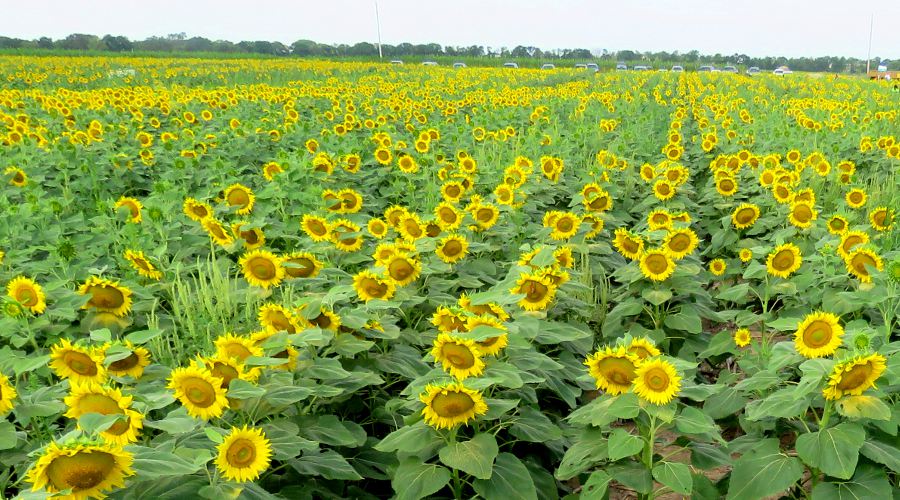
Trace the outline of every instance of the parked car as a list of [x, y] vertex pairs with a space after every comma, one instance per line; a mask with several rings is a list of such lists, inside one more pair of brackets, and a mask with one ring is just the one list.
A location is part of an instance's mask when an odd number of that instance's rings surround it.
[[755, 75], [760, 73], [760, 69], [761, 68], [753, 66], [755, 67], [751, 67], [746, 70], [746, 74], [749, 76]]
[[683, 72], [684, 70], [683, 66], [678, 65], [674, 65], [671, 69], [671, 71], [676, 72]]
[[390, 63], [392, 65], [402, 65], [404, 64], [402, 60], [391, 60]]
[[786, 66], [780, 66], [773, 71], [773, 74], [776, 75], [781, 76], [794, 73]]
[[632, 68], [636, 71], [645, 71], [649, 69], [649, 67], [647, 66], [641, 65], [637, 65]]
[[544, 70], [550, 70], [555, 69], [555, 65], [551, 63], [544, 63], [546, 64], [542, 64], [541, 69]]
[[585, 65], [585, 69], [595, 72], [599, 72], [599, 66], [595, 63], [588, 63]]
[[465, 63], [461, 62], [454, 62], [452, 66], [455, 69], [466, 68], [467, 66]]
[[514, 69], [519, 67], [517, 63], [513, 62], [507, 62], [503, 64], [504, 69], [505, 68], [514, 68]]
[[721, 70], [724, 72], [731, 73], [735, 74], [738, 73], [738, 69], [734, 66], [726, 66]]
[[703, 65], [698, 68], [698, 72], [713, 72], [714, 68], [713, 66], [709, 65]]
[[587, 64], [583, 63], [575, 63], [575, 69], [583, 69], [587, 68]]
[[627, 65], [622, 63], [618, 63], [616, 66], [616, 71], [625, 71], [628, 69]]
[[421, 64], [424, 66], [438, 66], [438, 63], [435, 61], [423, 61]]

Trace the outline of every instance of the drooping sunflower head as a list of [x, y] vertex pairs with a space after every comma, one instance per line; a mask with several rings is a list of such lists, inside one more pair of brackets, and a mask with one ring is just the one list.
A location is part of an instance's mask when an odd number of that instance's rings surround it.
[[119, 445], [127, 445], [138, 440], [140, 430], [143, 426], [143, 419], [139, 412], [131, 410], [132, 396], [123, 396], [119, 389], [105, 387], [95, 383], [73, 384], [71, 393], [65, 398], [65, 403], [68, 408], [65, 417], [77, 419], [86, 414], [93, 413], [104, 415], [120, 415], [119, 419], [108, 428], [101, 432], [101, 436], [108, 442]]
[[759, 207], [753, 204], [743, 203], [732, 212], [732, 223], [736, 229], [745, 229], [751, 227], [759, 217], [760, 213]]
[[42, 314], [46, 309], [46, 296], [41, 286], [32, 279], [21, 276], [10, 281], [7, 286], [7, 296], [29, 311], [34, 314]]
[[447, 333], [458, 331], [469, 331], [466, 327], [466, 320], [463, 314], [456, 312], [445, 306], [439, 306], [432, 316], [431, 322], [440, 332]]
[[250, 188], [236, 183], [225, 189], [223, 199], [228, 206], [236, 209], [236, 214], [241, 215], [249, 214], [252, 210], [255, 202], [255, 196]]
[[345, 188], [337, 192], [336, 195], [339, 201], [339, 213], [343, 213], [350, 214], [359, 212], [363, 205], [363, 198], [361, 194], [354, 190], [349, 188]]
[[630, 389], [634, 380], [638, 366], [642, 363], [641, 358], [636, 353], [632, 353], [624, 346], [613, 347], [607, 346], [588, 357], [584, 363], [588, 368], [591, 375], [595, 380], [597, 388], [613, 395], [622, 394]]
[[212, 207], [208, 204], [189, 197], [185, 199], [183, 206], [183, 212], [192, 220], [199, 222], [213, 214]]
[[557, 288], [549, 278], [543, 276], [539, 273], [532, 273], [530, 274], [522, 274], [517, 281], [515, 286], [511, 289], [511, 293], [524, 295], [524, 297], [518, 301], [518, 305], [523, 309], [527, 311], [538, 311], [546, 309], [555, 296]]
[[169, 378], [168, 388], [173, 390], [175, 396], [185, 408], [189, 415], [201, 419], [207, 419], [220, 417], [228, 406], [226, 391], [222, 386], [222, 379], [213, 376], [208, 369], [192, 365], [174, 369]]
[[438, 244], [435, 251], [439, 258], [446, 263], [454, 263], [462, 259], [466, 256], [468, 249], [468, 243], [464, 236], [454, 234], [450, 234], [442, 239]]
[[24, 170], [20, 168], [16, 167], [8, 167], [4, 170], [4, 174], [9, 176], [9, 184], [18, 187], [24, 187], [28, 181], [28, 177]]
[[462, 222], [462, 214], [459, 213], [453, 205], [447, 202], [441, 202], [434, 210], [435, 219], [442, 229], [449, 231], [451, 231], [459, 227]]
[[646, 360], [635, 370], [634, 387], [634, 392], [642, 399], [656, 405], [663, 405], [667, 404], [678, 395], [681, 385], [681, 379], [674, 366], [668, 361], [659, 358]]
[[271, 445], [261, 429], [244, 426], [243, 428], [233, 427], [230, 432], [217, 447], [216, 465], [222, 476], [231, 481], [240, 482], [254, 481], [269, 467], [272, 451]]
[[681, 260], [695, 250], [699, 242], [699, 240], [695, 232], [687, 227], [683, 229], [677, 229], [669, 232], [663, 243], [663, 248], [673, 260]]
[[401, 221], [405, 217], [411, 213], [404, 207], [397, 205], [392, 205], [386, 209], [384, 213], [384, 217], [388, 224], [389, 224], [396, 229], [399, 229]]
[[245, 253], [239, 260], [239, 265], [241, 266], [243, 274], [249, 284], [267, 289], [272, 286], [278, 286], [285, 276], [285, 269], [282, 264], [282, 260], [274, 254], [268, 251], [260, 249], [256, 249]]
[[17, 396], [17, 392], [10, 382], [8, 377], [0, 372], [0, 417], [3, 417], [15, 407], [14, 400]]
[[108, 362], [107, 371], [112, 375], [119, 377], [129, 376], [135, 379], [140, 378], [143, 374], [144, 370], [150, 363], [150, 353], [146, 348], [134, 345], [129, 341], [125, 341], [120, 347], [130, 351], [130, 353], [109, 363], [109, 357], [108, 346], [104, 346], [103, 352], [107, 362]]
[[133, 455], [123, 449], [121, 445], [110, 443], [86, 443], [79, 440], [60, 444], [52, 441], [43, 451], [28, 473], [26, 480], [32, 484], [32, 491], [44, 490], [50, 494], [69, 490], [71, 493], [65, 497], [74, 499], [104, 498], [106, 493], [125, 486], [125, 478], [134, 474], [132, 469]]
[[131, 223], [140, 223], [142, 220], [142, 209], [143, 207], [139, 200], [135, 198], [122, 196], [115, 204], [115, 209], [118, 210], [124, 208], [128, 213], [128, 221]]
[[663, 281], [672, 275], [676, 267], [675, 263], [668, 255], [665, 250], [656, 248], [645, 252], [640, 256], [640, 268], [643, 275], [648, 278], [654, 281]]
[[311, 252], [293, 252], [282, 257], [282, 263], [285, 270], [286, 277], [293, 278], [312, 278], [317, 276], [324, 266]]
[[585, 235], [585, 239], [590, 239], [595, 237], [600, 234], [603, 229], [605, 224], [604, 219], [597, 215], [593, 214], [585, 214], [582, 218], [582, 223], [586, 224], [590, 227], [589, 231]]
[[841, 346], [844, 331], [840, 324], [836, 315], [823, 312], [813, 312], [805, 317], [798, 325], [794, 337], [795, 347], [800, 354], [810, 359], [823, 357], [831, 355]]
[[330, 240], [330, 234], [331, 230], [327, 220], [322, 217], [307, 214], [302, 217], [301, 224], [302, 229], [313, 241], [318, 242]]
[[340, 316], [332, 311], [325, 308], [326, 307], [321, 307], [318, 314], [315, 314], [307, 319], [308, 322], [311, 326], [320, 328], [324, 330], [330, 330], [336, 332], [340, 329], [342, 322]]
[[486, 413], [488, 408], [480, 392], [469, 389], [458, 382], [446, 385], [427, 385], [424, 394], [420, 395], [420, 401], [424, 403], [425, 407], [422, 411], [425, 421], [429, 425], [437, 429], [450, 429], [460, 424], [467, 424], [478, 416]]
[[847, 271], [858, 279], [863, 283], [871, 283], [872, 279], [872, 270], [879, 271], [883, 271], [883, 261], [873, 249], [866, 247], [861, 247], [853, 250], [848, 254], [845, 260]]
[[264, 178], [268, 181], [274, 180], [275, 176], [279, 174], [285, 172], [282, 166], [276, 162], [269, 162], [264, 164], [262, 168]]
[[554, 259], [555, 257], [556, 264], [564, 268], [571, 269], [574, 265], [574, 260], [572, 252], [572, 246], [565, 245], [556, 249], [553, 253]]
[[162, 273], [157, 269], [144, 254], [143, 251], [126, 250], [124, 253], [124, 257], [135, 271], [140, 275], [154, 280], [158, 280], [162, 277]]
[[84, 296], [89, 296], [89, 300], [81, 308], [86, 309], [92, 308], [97, 311], [102, 312], [108, 312], [120, 317], [125, 315], [130, 311], [132, 303], [131, 297], [132, 291], [128, 288], [116, 282], [94, 276], [92, 276], [79, 288], [78, 293]]
[[635, 338], [630, 341], [626, 348], [627, 352], [636, 355], [641, 360], [660, 355], [661, 353], [654, 343], [644, 336], [640, 338]]
[[223, 224], [213, 216], [205, 217], [200, 223], [203, 228], [215, 242], [221, 246], [226, 247], [230, 245], [234, 242], [233, 236], [228, 232]]
[[837, 251], [840, 256], [846, 260], [855, 247], [860, 245], [864, 245], [869, 242], [869, 238], [868, 234], [862, 231], [847, 230], [841, 234], [841, 240], [837, 248]]
[[823, 391], [823, 396], [828, 400], [837, 400], [844, 396], [858, 396], [868, 389], [875, 386], [875, 381], [886, 371], [886, 358], [880, 354], [877, 353], [865, 356], [858, 356], [839, 363], [834, 366]]
[[441, 363], [443, 369], [460, 381], [472, 376], [478, 376], [483, 372], [485, 365], [481, 358], [482, 354], [474, 340], [449, 335], [445, 333], [440, 333], [435, 341], [431, 353], [436, 362]]
[[776, 247], [767, 257], [767, 272], [772, 275], [783, 278], [787, 278], [792, 274], [799, 269], [802, 263], [802, 256], [799, 247], [792, 243], [786, 243]]
[[880, 232], [884, 232], [890, 230], [893, 226], [895, 216], [894, 215], [894, 210], [884, 206], [880, 206], [873, 209], [869, 214], [869, 220], [873, 229]]
[[258, 320], [263, 327], [268, 331], [272, 332], [285, 331], [290, 334], [296, 333], [302, 329], [297, 319], [288, 309], [278, 304], [267, 303], [262, 305], [259, 310], [258, 316]]
[[363, 270], [354, 276], [353, 286], [360, 300], [367, 302], [371, 300], [388, 300], [392, 298], [396, 290], [396, 286], [392, 280], [382, 278], [376, 274], [369, 270]]
[[644, 252], [644, 240], [639, 236], [630, 232], [624, 228], [619, 228], [615, 230], [613, 243], [619, 253], [628, 259], [633, 260], [638, 260]]
[[604, 212], [612, 209], [613, 204], [613, 200], [610, 194], [602, 189], [589, 195], [584, 196], [583, 201], [585, 208], [585, 210], [595, 212]]

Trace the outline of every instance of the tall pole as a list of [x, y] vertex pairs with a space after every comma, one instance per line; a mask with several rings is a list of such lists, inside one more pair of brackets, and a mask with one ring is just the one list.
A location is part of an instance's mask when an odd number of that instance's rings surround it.
[[378, 42], [378, 46], [379, 58], [381, 59], [383, 58], [382, 49], [381, 39], [380, 22], [377, 0], [374, 0], [376, 19], [377, 30]]
[[867, 77], [870, 70], [871, 55], [872, 36], [873, 32], [874, 14], [873, 12], [870, 19], [870, 33], [867, 54]]

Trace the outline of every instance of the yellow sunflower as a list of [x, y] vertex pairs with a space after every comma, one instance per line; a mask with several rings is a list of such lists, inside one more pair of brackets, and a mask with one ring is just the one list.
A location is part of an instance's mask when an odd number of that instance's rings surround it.
[[849, 191], [845, 196], [845, 200], [848, 206], [855, 209], [863, 207], [866, 203], [867, 199], [867, 195], [865, 191], [858, 188], [854, 188]]
[[847, 271], [858, 279], [863, 283], [871, 283], [871, 269], [879, 271], [883, 270], [883, 263], [881, 258], [871, 249], [865, 247], [858, 248], [849, 253], [845, 261]]
[[758, 206], [753, 204], [744, 203], [735, 208], [732, 214], [732, 224], [737, 229], [745, 229], [751, 227], [759, 217], [760, 214], [760, 210]]
[[64, 400], [69, 410], [63, 415], [69, 418], [77, 419], [86, 414], [93, 413], [104, 415], [122, 415], [117, 421], [100, 434], [107, 442], [123, 446], [137, 441], [143, 425], [143, 418], [141, 414], [131, 409], [132, 397], [123, 395], [119, 389], [105, 387], [95, 383], [73, 385], [71, 392]]
[[245, 221], [241, 221], [232, 224], [232, 230], [234, 237], [244, 240], [244, 246], [249, 250], [253, 250], [262, 247], [265, 243], [266, 240], [264, 232], [258, 227], [253, 227], [246, 229], [243, 228], [250, 224]]
[[138, 273], [140, 275], [151, 279], [158, 280], [162, 277], [162, 273], [152, 264], [142, 251], [125, 250], [124, 257], [129, 263]]
[[290, 334], [296, 333], [302, 329], [301, 325], [298, 320], [290, 311], [281, 305], [268, 303], [261, 306], [258, 315], [258, 321], [266, 330], [272, 332], [285, 331]]
[[634, 391], [641, 399], [657, 405], [665, 405], [677, 396], [681, 386], [681, 378], [672, 364], [666, 360], [658, 359], [651, 359], [643, 362], [635, 369]]
[[106, 493], [125, 486], [125, 478], [134, 474], [132, 469], [133, 455], [124, 450], [122, 446], [111, 443], [86, 443], [80, 440], [66, 443], [61, 445], [52, 441], [43, 451], [27, 474], [26, 481], [32, 484], [32, 491], [44, 490], [50, 494], [65, 491], [71, 491], [64, 498], [74, 500], [85, 500], [93, 498], [106, 498]]
[[18, 187], [23, 187], [27, 184], [28, 180], [28, 176], [21, 168], [15, 167], [7, 167], [4, 171], [4, 175], [10, 175], [9, 184]]
[[434, 210], [435, 219], [444, 231], [451, 231], [456, 229], [461, 225], [463, 216], [456, 209], [453, 205], [447, 202], [441, 202]]
[[666, 229], [672, 227], [672, 219], [671, 215], [667, 210], [661, 209], [657, 209], [650, 212], [647, 217], [648, 227], [652, 230]]
[[23, 307], [27, 309], [34, 314], [42, 314], [46, 309], [46, 297], [41, 286], [34, 281], [28, 278], [19, 276], [10, 281], [7, 286], [7, 295]]
[[644, 242], [641, 237], [630, 232], [624, 228], [617, 228], [614, 234], [613, 244], [619, 253], [628, 259], [633, 260], [639, 260], [644, 251]]
[[425, 236], [426, 233], [421, 220], [416, 214], [409, 213], [399, 219], [398, 232], [407, 240], [413, 242]]
[[731, 196], [736, 193], [738, 187], [737, 183], [735, 179], [731, 177], [724, 177], [719, 179], [716, 183], [716, 191], [722, 196], [727, 197]]
[[213, 214], [212, 207], [208, 204], [189, 197], [185, 199], [183, 206], [183, 212], [192, 220], [199, 222]]
[[90, 297], [86, 304], [82, 306], [82, 310], [92, 308], [99, 312], [108, 312], [120, 317], [125, 315], [130, 311], [132, 303], [131, 299], [132, 291], [116, 282], [94, 276], [92, 276], [79, 288], [78, 293], [81, 295], [86, 295]]
[[322, 307], [319, 314], [314, 317], [308, 319], [309, 325], [320, 328], [324, 330], [330, 330], [336, 332], [340, 329], [342, 322], [339, 315]]
[[794, 338], [796, 350], [802, 355], [808, 358], [819, 358], [832, 355], [841, 345], [844, 331], [835, 314], [822, 312], [814, 312], [807, 315], [798, 325]]
[[856, 246], [863, 245], [869, 242], [869, 237], [867, 233], [859, 231], [848, 230], [841, 234], [841, 240], [837, 248], [837, 253], [846, 260]]
[[68, 378], [77, 384], [94, 382], [103, 383], [107, 377], [107, 373], [103, 363], [103, 355], [94, 349], [87, 349], [72, 344], [66, 339], [62, 339], [59, 343], [54, 345], [51, 349], [49, 366], [59, 378]]
[[746, 328], [740, 328], [735, 331], [733, 337], [735, 344], [739, 347], [744, 347], [750, 344], [751, 338], [750, 331]]
[[0, 417], [3, 417], [13, 409], [15, 405], [12, 401], [18, 396], [15, 388], [11, 385], [8, 377], [0, 373]]
[[739, 257], [742, 262], [749, 262], [753, 257], [753, 251], [748, 248], [742, 248], [739, 252]]
[[346, 219], [339, 219], [331, 225], [331, 241], [337, 249], [346, 252], [353, 252], [360, 249], [363, 244], [363, 237], [360, 233], [360, 227], [354, 223]]
[[866, 356], [858, 356], [839, 363], [834, 366], [823, 391], [823, 396], [828, 400], [837, 400], [844, 396], [858, 396], [868, 389], [875, 387], [875, 381], [886, 371], [886, 358], [880, 354], [876, 353]]
[[264, 178], [268, 181], [272, 181], [276, 175], [285, 172], [282, 166], [276, 162], [269, 162], [264, 164], [262, 168]]
[[447, 263], [454, 263], [464, 258], [468, 251], [468, 243], [464, 236], [452, 234], [441, 239], [436, 248], [435, 252], [440, 259]]
[[818, 213], [811, 205], [805, 202], [798, 202], [796, 201], [791, 204], [791, 210], [788, 217], [790, 223], [795, 226], [802, 229], [810, 227], [813, 221], [817, 220]]
[[660, 350], [656, 347], [654, 343], [645, 337], [640, 338], [635, 338], [630, 341], [626, 348], [628, 353], [636, 355], [641, 360], [657, 356], [661, 354]]
[[282, 263], [285, 270], [286, 278], [312, 278], [317, 276], [324, 266], [314, 255], [308, 252], [293, 252], [282, 256]]
[[267, 289], [271, 286], [278, 286], [285, 277], [285, 269], [282, 264], [282, 260], [274, 254], [265, 250], [257, 249], [245, 253], [239, 260], [239, 265], [241, 266], [244, 277], [251, 285], [257, 286]]
[[466, 327], [466, 320], [464, 316], [444, 306], [438, 306], [438, 307], [432, 316], [431, 322], [440, 332], [449, 333], [456, 331], [469, 331]]
[[600, 234], [604, 227], [604, 220], [600, 216], [589, 214], [585, 214], [582, 218], [582, 223], [590, 225], [590, 229], [585, 235], [585, 239], [590, 239], [595, 237]]
[[513, 294], [522, 294], [525, 296], [518, 301], [518, 305], [523, 309], [527, 311], [537, 311], [546, 309], [555, 296], [556, 288], [552, 283], [550, 279], [542, 276], [538, 273], [521, 274], [515, 285], [510, 291]]
[[419, 399], [425, 404], [422, 414], [427, 424], [437, 429], [450, 429], [459, 424], [466, 424], [478, 416], [486, 413], [488, 408], [480, 392], [469, 389], [458, 383], [454, 383], [446, 385], [428, 385]]
[[884, 206], [880, 206], [873, 209], [869, 214], [869, 219], [872, 227], [877, 231], [883, 232], [889, 230], [893, 227], [894, 217], [894, 210]]
[[613, 199], [609, 193], [602, 189], [589, 195], [584, 195], [583, 202], [586, 211], [595, 212], [604, 212], [612, 209], [613, 203]]
[[[139, 346], [135, 346], [131, 342], [126, 340], [122, 346], [132, 352], [129, 355], [108, 364], [107, 370], [109, 374], [119, 377], [129, 376], [135, 379], [140, 378], [143, 374], [144, 370], [150, 363], [150, 353], [146, 348]], [[103, 353], [105, 357], [110, 344], [103, 346]]]
[[597, 388], [602, 390], [612, 395], [622, 394], [630, 389], [635, 378], [637, 369], [642, 362], [638, 354], [629, 352], [624, 346], [612, 347], [606, 346], [588, 357], [584, 363], [588, 368], [591, 375], [595, 380]]
[[175, 398], [179, 400], [190, 415], [196, 418], [207, 420], [221, 416], [228, 406], [228, 402], [225, 389], [222, 388], [222, 379], [213, 376], [209, 369], [193, 366], [174, 368], [169, 378], [168, 388], [174, 391]]
[[441, 363], [443, 369], [460, 381], [472, 376], [478, 376], [483, 373], [485, 364], [481, 358], [482, 354], [479, 350], [475, 341], [440, 333], [435, 341], [431, 353], [436, 362]]
[[302, 217], [301, 224], [302, 230], [315, 242], [326, 241], [330, 239], [330, 227], [326, 219], [318, 216], [306, 214]]
[[549, 226], [547, 226], [546, 221], [544, 226], [551, 227], [553, 230], [549, 236], [555, 240], [565, 240], [570, 238], [576, 234], [580, 226], [581, 218], [575, 214], [568, 212], [558, 212], [556, 217], [554, 218]]
[[263, 351], [249, 338], [232, 334], [225, 334], [218, 337], [214, 343], [217, 356], [225, 358], [235, 358], [242, 362], [246, 361], [246, 359], [252, 356], [263, 356]]
[[848, 220], [844, 217], [840, 215], [834, 215], [827, 221], [827, 227], [830, 234], [837, 235], [841, 235], [847, 230], [849, 225]]
[[699, 242], [699, 240], [695, 232], [688, 228], [671, 230], [663, 241], [663, 248], [673, 260], [681, 260], [695, 250]]
[[661, 179], [655, 182], [653, 188], [654, 196], [661, 201], [665, 201], [674, 197], [676, 191], [674, 185], [667, 180]]
[[383, 219], [376, 217], [372, 217], [367, 223], [367, 229], [372, 236], [378, 239], [383, 239], [386, 235], [388, 230], [388, 226]]
[[361, 194], [354, 190], [349, 188], [339, 190], [336, 194], [340, 201], [340, 207], [337, 213], [348, 214], [358, 213], [362, 208], [363, 204], [363, 198]]
[[713, 275], [717, 276], [721, 276], [727, 270], [727, 266], [724, 260], [720, 258], [710, 260], [709, 266], [709, 270]]
[[[231, 382], [236, 379], [244, 380], [253, 383], [257, 382], [262, 371], [262, 367], [248, 367], [236, 358], [228, 358], [217, 355], [212, 357], [204, 357], [198, 356], [197, 361], [203, 365], [212, 375], [216, 379], [221, 380], [221, 388], [227, 391]], [[255, 344], [257, 339], [253, 339]]]
[[663, 249], [652, 249], [643, 253], [640, 258], [640, 268], [643, 275], [648, 278], [654, 281], [663, 281], [672, 275], [676, 267], [675, 263]]
[[416, 259], [408, 254], [400, 252], [394, 254], [384, 263], [385, 271], [385, 277], [391, 280], [399, 286], [405, 286], [411, 283], [417, 279], [421, 272], [421, 263]]
[[235, 213], [239, 215], [244, 215], [248, 214], [252, 211], [255, 201], [255, 197], [251, 189], [245, 186], [236, 183], [225, 189], [223, 198], [229, 207], [237, 208]]
[[140, 223], [142, 220], [142, 209], [143, 207], [139, 200], [135, 198], [122, 196], [115, 204], [114, 208], [118, 211], [121, 207], [127, 209], [129, 216], [128, 222], [132, 223]]
[[499, 216], [499, 209], [491, 203], [478, 203], [471, 211], [473, 217], [477, 225], [475, 228], [476, 231], [483, 231], [492, 228], [498, 220]]
[[217, 447], [216, 465], [222, 476], [231, 481], [240, 482], [254, 481], [269, 467], [272, 451], [270, 443], [260, 428], [250, 428], [245, 425], [243, 428], [233, 427], [229, 433]]
[[[463, 330], [470, 332], [480, 326], [485, 326], [506, 332], [507, 328], [497, 316], [488, 314], [481, 315], [467, 318]], [[480, 353], [486, 356], [495, 356], [504, 348], [508, 345], [508, 333], [503, 334], [475, 342]]]
[[362, 270], [354, 276], [353, 286], [360, 300], [367, 302], [371, 300], [390, 300], [395, 294], [396, 286], [392, 280], [385, 279], [368, 270]]
[[483, 304], [473, 304], [471, 299], [467, 294], [463, 293], [459, 298], [457, 302], [458, 306], [469, 312], [470, 312], [479, 316], [490, 315], [502, 321], [505, 321], [509, 319], [509, 314], [498, 303], [490, 302]]
[[213, 216], [209, 216], [201, 220], [201, 226], [218, 245], [225, 247], [231, 245], [234, 241], [233, 237], [222, 223]]
[[802, 263], [802, 256], [799, 247], [792, 243], [788, 243], [777, 246], [774, 250], [768, 254], [766, 264], [768, 273], [774, 276], [784, 278], [788, 278], [792, 274], [799, 269]]

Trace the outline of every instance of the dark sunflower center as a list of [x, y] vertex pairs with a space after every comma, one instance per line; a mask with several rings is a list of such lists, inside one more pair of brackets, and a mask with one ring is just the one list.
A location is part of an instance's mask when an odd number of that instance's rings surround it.
[[111, 286], [90, 286], [89, 291], [91, 298], [88, 303], [88, 304], [94, 307], [110, 309], [118, 308], [124, 304], [125, 296], [119, 289]]
[[452, 418], [461, 415], [473, 409], [475, 405], [475, 401], [467, 394], [460, 392], [448, 392], [445, 394], [438, 394], [432, 401], [432, 408], [439, 417]]
[[852, 235], [845, 239], [843, 245], [842, 243], [842, 248], [845, 252], [849, 252], [853, 247], [863, 242], [863, 238], [855, 235]]
[[125, 371], [130, 369], [138, 365], [139, 361], [139, 356], [133, 352], [125, 358], [114, 362], [109, 365], [109, 369], [114, 372]]
[[837, 388], [843, 391], [848, 391], [859, 388], [865, 384], [872, 372], [872, 366], [868, 363], [857, 365], [848, 371], [842, 374], [840, 381], [837, 385]]
[[799, 222], [803, 223], [807, 222], [811, 219], [812, 215], [811, 209], [807, 205], [803, 204], [800, 204], [795, 207], [794, 212], [794, 216]]
[[448, 186], [446, 190], [447, 195], [453, 198], [455, 198], [459, 197], [460, 193], [460, 188], [457, 186]]
[[475, 363], [476, 358], [472, 354], [469, 348], [462, 345], [451, 343], [447, 343], [442, 347], [441, 354], [455, 367], [465, 369], [471, 368]]
[[458, 255], [462, 250], [462, 246], [460, 242], [456, 240], [448, 240], [442, 248], [443, 253], [448, 257], [452, 257]]
[[563, 217], [558, 219], [556, 223], [557, 229], [563, 232], [569, 232], [574, 228], [574, 223], [572, 219], [568, 217]]
[[411, 220], [404, 221], [404, 226], [407, 232], [412, 236], [416, 238], [422, 236], [422, 230], [415, 221]]
[[193, 205], [190, 209], [194, 215], [200, 218], [206, 218], [209, 214], [208, 210], [204, 206], [200, 205]]
[[387, 286], [376, 281], [377, 280], [366, 278], [362, 283], [362, 287], [366, 294], [372, 297], [380, 298], [386, 295], [387, 291]]
[[317, 220], [313, 220], [308, 222], [307, 226], [310, 232], [318, 236], [322, 236], [328, 233], [327, 227], [321, 222]]
[[865, 254], [858, 254], [853, 257], [851, 261], [851, 265], [857, 273], [864, 275], [868, 275], [869, 273], [865, 266], [876, 267], [876, 263], [874, 259], [870, 256]]
[[629, 237], [625, 237], [622, 242], [622, 246], [625, 251], [632, 254], [637, 253], [640, 249], [640, 244], [635, 240]]
[[268, 280], [274, 278], [277, 272], [275, 264], [268, 259], [260, 257], [257, 257], [250, 260], [249, 267], [253, 275], [257, 278], [263, 280]]
[[97, 375], [98, 371], [97, 365], [91, 357], [84, 353], [73, 351], [69, 351], [64, 354], [63, 360], [67, 367], [79, 375], [91, 377]]
[[631, 361], [625, 358], [613, 357], [609, 357], [600, 361], [597, 366], [600, 373], [608, 380], [618, 385], [630, 385], [635, 376], [635, 368]]
[[194, 405], [202, 408], [206, 408], [213, 405], [216, 400], [216, 394], [213, 386], [203, 379], [193, 377], [182, 381], [184, 396]]
[[226, 454], [228, 464], [234, 467], [241, 468], [249, 467], [255, 460], [257, 454], [256, 447], [252, 441], [243, 438], [236, 440], [230, 445]]
[[669, 248], [673, 251], [679, 253], [686, 251], [689, 248], [691, 241], [690, 237], [682, 233], [678, 233], [670, 239], [669, 244]]
[[390, 263], [388, 270], [390, 277], [398, 281], [402, 281], [407, 279], [414, 273], [414, 269], [406, 259], [396, 259]]
[[38, 302], [37, 295], [34, 290], [29, 287], [27, 288], [22, 288], [18, 289], [15, 295], [15, 299], [23, 305], [27, 307], [31, 307], [37, 305]]
[[276, 311], [269, 313], [267, 319], [270, 325], [278, 330], [286, 331], [289, 333], [295, 333], [295, 328], [288, 317], [283, 313], [279, 311]]
[[879, 210], [873, 213], [872, 218], [876, 225], [880, 226], [884, 226], [887, 218], [887, 210]]
[[70, 489], [74, 492], [91, 489], [103, 482], [113, 471], [116, 465], [115, 458], [112, 454], [98, 451], [80, 451], [71, 456], [61, 456], [54, 459], [47, 468], [47, 474], [55, 489], [60, 490]]
[[719, 185], [722, 191], [729, 192], [733, 190], [735, 186], [733, 181], [729, 179], [724, 179], [720, 181]]
[[522, 286], [522, 290], [525, 293], [527, 302], [537, 303], [541, 302], [547, 295], [550, 289], [545, 285], [539, 282], [531, 280], [527, 280]]
[[252, 354], [246, 347], [236, 342], [232, 342], [225, 345], [224, 349], [228, 356], [232, 358], [237, 358], [243, 360], [251, 356]]
[[657, 192], [662, 195], [667, 195], [670, 193], [670, 189], [669, 185], [665, 184], [661, 184], [657, 186]]
[[738, 211], [735, 218], [741, 224], [747, 224], [751, 222], [755, 219], [755, 211], [750, 208], [743, 208]]
[[787, 249], [785, 249], [778, 252], [773, 259], [773, 266], [776, 270], [780, 271], [784, 271], [791, 268], [795, 262], [795, 256], [793, 252]]
[[307, 258], [302, 257], [287, 261], [299, 267], [286, 267], [286, 273], [292, 277], [307, 277], [311, 275], [315, 268], [313, 262]]
[[645, 259], [645, 264], [650, 271], [654, 274], [662, 274], [667, 271], [669, 266], [668, 261], [663, 255], [656, 254], [652, 254]]
[[647, 371], [644, 375], [643, 379], [648, 388], [654, 391], [659, 392], [666, 390], [670, 384], [670, 380], [668, 374], [662, 368], [654, 368]]
[[477, 221], [484, 223], [490, 222], [493, 218], [494, 214], [493, 210], [486, 208], [482, 208], [477, 211], [476, 215]]
[[852, 203], [857, 204], [861, 203], [862, 201], [862, 193], [858, 192], [852, 192], [850, 195], [850, 199]]
[[456, 222], [457, 216], [455, 212], [449, 209], [444, 208], [439, 211], [439, 216], [443, 222], [450, 224]]
[[839, 231], [844, 229], [845, 228], [845, 224], [842, 220], [838, 219], [833, 219], [830, 224], [830, 227], [834, 230]]
[[227, 388], [231, 381], [239, 377], [240, 375], [238, 371], [233, 367], [224, 363], [218, 362], [214, 362], [210, 368], [210, 371], [214, 377], [221, 378], [222, 380], [222, 387]]
[[831, 326], [827, 321], [817, 320], [808, 325], [803, 334], [803, 340], [805, 344], [813, 348], [820, 348], [828, 344], [831, 340], [833, 335], [833, 331]]

